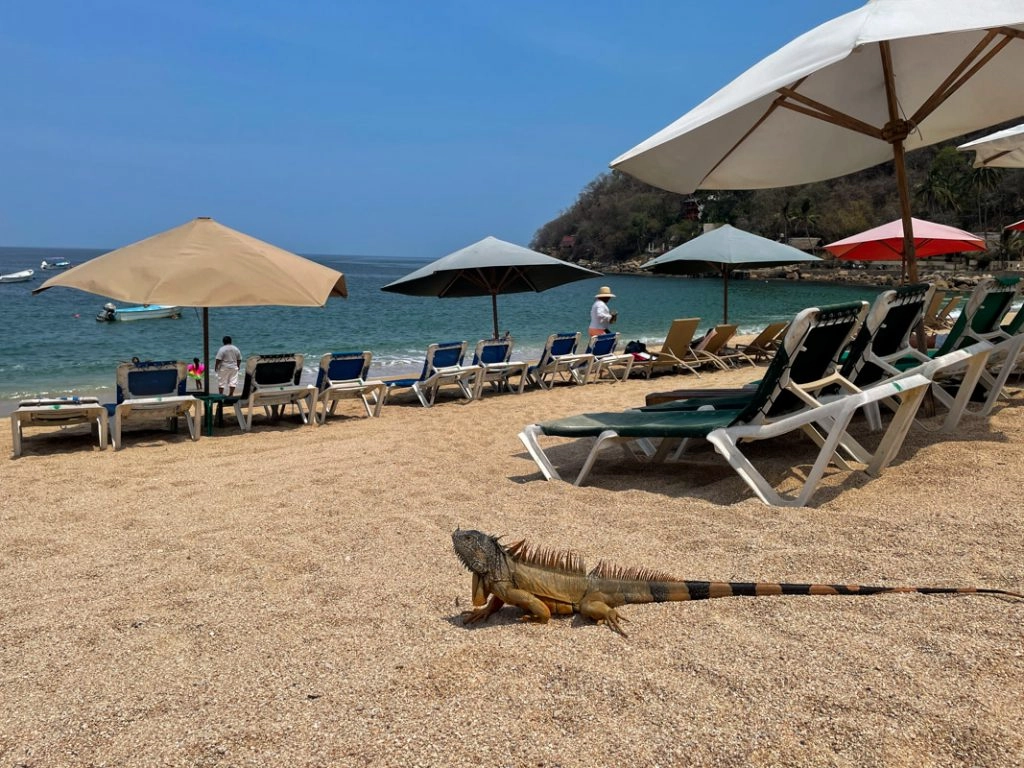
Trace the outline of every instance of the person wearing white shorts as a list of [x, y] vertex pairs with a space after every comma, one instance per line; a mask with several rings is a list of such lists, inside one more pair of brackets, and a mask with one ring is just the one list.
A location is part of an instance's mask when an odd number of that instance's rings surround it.
[[237, 346], [233, 345], [231, 336], [223, 336], [223, 345], [217, 352], [215, 360], [215, 371], [218, 377], [219, 393], [223, 395], [227, 387], [229, 396], [233, 396], [238, 383], [239, 371], [241, 363], [241, 353]]

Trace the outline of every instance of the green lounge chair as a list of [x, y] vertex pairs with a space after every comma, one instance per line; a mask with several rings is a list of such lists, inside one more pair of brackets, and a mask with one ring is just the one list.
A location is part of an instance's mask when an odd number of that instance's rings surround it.
[[[898, 452], [929, 383], [925, 376], [909, 376], [900, 382], [881, 385], [868, 392], [855, 392], [823, 405], [812, 396], [813, 388], [838, 382], [837, 374], [818, 382], [793, 385], [793, 369], [805, 355], [797, 354], [812, 333], [833, 339], [835, 357], [858, 330], [868, 306], [863, 301], [854, 304], [804, 310], [794, 319], [785, 341], [753, 395], [742, 407], [714, 410], [638, 409], [624, 412], [587, 414], [527, 426], [519, 436], [546, 479], [560, 479], [559, 474], [538, 443], [540, 437], [592, 437], [597, 438], [573, 484], [580, 485], [585, 480], [603, 448], [613, 443], [622, 446], [628, 456], [663, 461], [677, 440], [706, 439], [722, 454], [763, 502], [774, 505], [803, 505], [809, 500], [829, 463], [839, 456], [840, 449], [865, 466], [869, 474], [879, 474]], [[776, 491], [739, 450], [740, 441], [766, 439], [799, 429], [810, 434], [819, 447], [818, 455], [800, 490], [794, 495], [784, 496]], [[846, 433], [854, 414], [875, 401], [899, 395], [901, 407], [874, 454], [869, 454]], [[635, 444], [641, 447], [644, 457], [631, 447]]]
[[[924, 370], [933, 382], [931, 389], [934, 399], [949, 411], [941, 429], [945, 432], [953, 432], [957, 427], [980, 383], [984, 387], [986, 376], [989, 383], [989, 394], [980, 412], [987, 415], [999, 394], [994, 388], [995, 378], [987, 369], [990, 357], [1000, 343], [1007, 343], [1000, 351], [1006, 354], [1011, 348], [1006, 330], [1002, 326], [1003, 320], [1015, 299], [1019, 296], [1019, 278], [986, 278], [978, 283], [946, 338], [940, 346], [926, 354], [912, 348], [908, 350], [908, 355], [892, 364], [896, 370], [911, 373]], [[927, 366], [929, 362], [942, 360], [954, 352], [969, 348], [973, 354], [948, 359], [938, 365]]]

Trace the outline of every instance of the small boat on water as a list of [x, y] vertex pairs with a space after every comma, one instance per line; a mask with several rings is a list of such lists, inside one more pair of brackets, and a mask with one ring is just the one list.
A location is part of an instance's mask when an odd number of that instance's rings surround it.
[[26, 269], [21, 271], [0, 275], [0, 283], [8, 283], [23, 282], [31, 280], [34, 275], [34, 270], [30, 269]]
[[112, 303], [107, 303], [96, 317], [98, 322], [123, 322], [152, 319], [171, 318], [176, 318], [180, 316], [182, 307], [178, 306], [164, 305], [146, 305], [127, 307], [118, 307]]
[[66, 260], [61, 259], [52, 261], [43, 260], [40, 265], [40, 270], [61, 270], [69, 268], [72, 266], [70, 262]]

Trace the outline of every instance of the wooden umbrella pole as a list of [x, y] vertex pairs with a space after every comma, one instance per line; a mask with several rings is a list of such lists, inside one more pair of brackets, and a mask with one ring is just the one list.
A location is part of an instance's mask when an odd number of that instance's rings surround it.
[[202, 313], [203, 325], [203, 354], [204, 376], [204, 394], [210, 395], [210, 388], [209, 341], [209, 316], [207, 307], [203, 307]]
[[499, 333], [498, 317], [497, 306], [497, 293], [491, 293], [492, 303], [492, 314], [494, 338], [496, 339], [500, 338]]
[[914, 247], [909, 183], [906, 173], [904, 139], [914, 127], [912, 123], [900, 117], [891, 51], [888, 41], [881, 41], [879, 45], [888, 110], [888, 121], [882, 130], [883, 139], [892, 145], [904, 234], [903, 243], [901, 282], [917, 283], [917, 275], [916, 252]]

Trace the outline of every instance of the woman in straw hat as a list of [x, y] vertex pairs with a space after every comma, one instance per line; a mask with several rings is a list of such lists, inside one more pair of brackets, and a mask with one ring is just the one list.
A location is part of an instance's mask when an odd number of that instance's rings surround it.
[[591, 317], [588, 332], [591, 337], [607, 333], [610, 325], [616, 321], [617, 313], [609, 309], [608, 304], [609, 300], [616, 297], [608, 286], [602, 286], [596, 295], [591, 310]]

